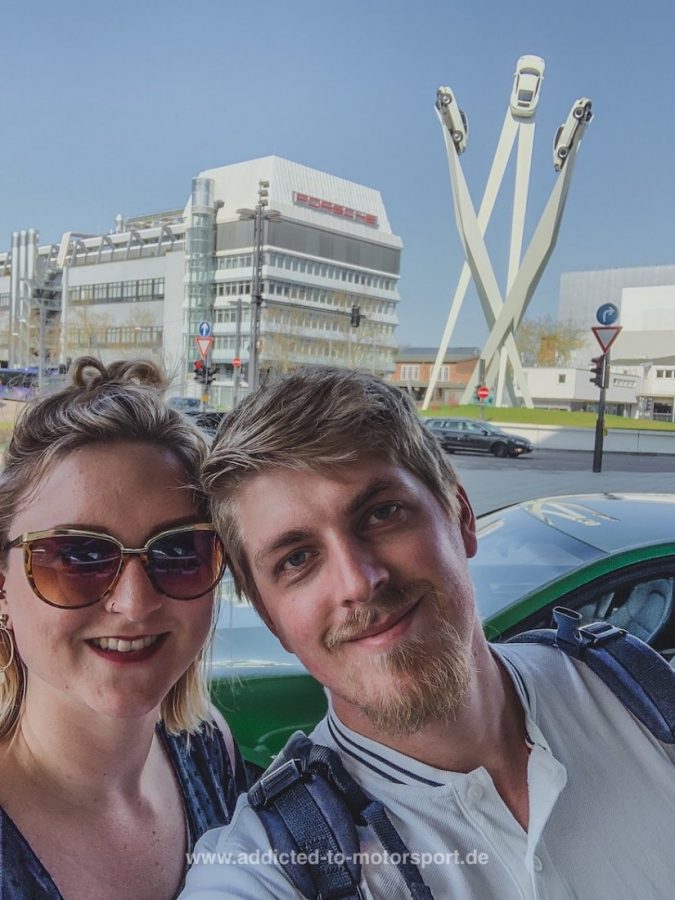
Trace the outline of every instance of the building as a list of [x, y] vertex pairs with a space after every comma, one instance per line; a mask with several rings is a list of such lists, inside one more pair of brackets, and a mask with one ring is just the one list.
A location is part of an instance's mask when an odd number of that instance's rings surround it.
[[[574, 354], [573, 365], [583, 372], [588, 372], [591, 359], [599, 354], [600, 350], [590, 330], [596, 323], [596, 310], [606, 302], [614, 303], [620, 311], [618, 322], [623, 329], [611, 348], [610, 388], [608, 399], [615, 393], [613, 401], [626, 415], [675, 421], [675, 265], [658, 266], [566, 273], [561, 276], [559, 318], [588, 331], [588, 339], [583, 348]], [[538, 384], [529, 373], [530, 390], [541, 398], [550, 394], [549, 385]], [[572, 404], [585, 402], [582, 391], [568, 397]], [[597, 404], [597, 388], [594, 395]]]
[[[463, 392], [472, 374], [480, 354], [479, 347], [449, 348], [446, 353], [433, 394], [431, 402], [433, 406], [456, 405], [460, 403]], [[435, 348], [422, 348], [406, 347], [400, 349], [395, 359], [395, 370], [388, 380], [411, 393], [419, 401], [423, 400], [431, 379], [431, 375], [437, 352]]]
[[[35, 229], [14, 232], [10, 251], [0, 254], [0, 359], [10, 367], [44, 364], [50, 368], [82, 353], [92, 353], [106, 360], [139, 356], [159, 358], [178, 378], [180, 394], [199, 390], [192, 377], [201, 322], [213, 329], [209, 365], [218, 369], [212, 388], [212, 401], [229, 405], [247, 385], [252, 325], [259, 325], [256, 337], [261, 375], [311, 362], [358, 367], [386, 375], [394, 370], [401, 241], [392, 231], [380, 193], [373, 189], [274, 156], [202, 171], [193, 181], [190, 197], [184, 208], [127, 219], [119, 215], [112, 232], [100, 236], [66, 232], [58, 244], [40, 245]], [[260, 322], [255, 322], [256, 296], [260, 302]]]

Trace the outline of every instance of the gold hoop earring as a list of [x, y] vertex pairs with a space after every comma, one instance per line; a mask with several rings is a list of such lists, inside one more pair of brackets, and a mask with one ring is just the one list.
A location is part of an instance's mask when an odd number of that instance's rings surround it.
[[5, 673], [10, 667], [14, 660], [14, 643], [11, 631], [7, 628], [8, 614], [0, 614], [0, 633], [9, 645], [9, 658], [6, 664], [0, 666], [0, 686], [6, 682], [6, 677]]

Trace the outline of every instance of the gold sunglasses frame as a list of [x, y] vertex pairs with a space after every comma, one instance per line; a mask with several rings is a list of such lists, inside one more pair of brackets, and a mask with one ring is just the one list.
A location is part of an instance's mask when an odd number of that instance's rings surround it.
[[[190, 525], [179, 526], [161, 531], [154, 535], [140, 548], [127, 548], [117, 539], [108, 533], [68, 528], [59, 528], [25, 533], [6, 543], [4, 550], [22, 547], [24, 551], [23, 560], [26, 577], [35, 595], [46, 604], [59, 609], [79, 609], [92, 606], [109, 596], [114, 589], [128, 560], [132, 557], [138, 557], [142, 563], [144, 571], [154, 590], [163, 595], [179, 602], [193, 600], [206, 595], [216, 587], [225, 572], [227, 561], [223, 543], [212, 523], [195, 523]], [[39, 591], [35, 583], [32, 564], [33, 550], [31, 544], [40, 539], [58, 536], [77, 536], [102, 539], [106, 540], [117, 546], [120, 551], [120, 558], [117, 570], [109, 586], [101, 596], [87, 603], [75, 605], [62, 605], [49, 600]], [[197, 531], [210, 531], [214, 537], [221, 556], [218, 575], [208, 589], [198, 594], [188, 597], [176, 598], [166, 594], [154, 580], [149, 563], [148, 553], [152, 544], [157, 540], [172, 534]]]

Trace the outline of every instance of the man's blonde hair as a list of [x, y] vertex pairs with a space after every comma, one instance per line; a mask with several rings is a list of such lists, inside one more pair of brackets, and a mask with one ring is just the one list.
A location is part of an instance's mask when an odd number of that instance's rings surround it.
[[[198, 477], [206, 455], [206, 444], [200, 433], [179, 413], [166, 406], [163, 396], [167, 381], [160, 368], [150, 361], [122, 361], [105, 366], [93, 357], [81, 357], [71, 366], [71, 384], [62, 390], [42, 397], [27, 405], [18, 418], [6, 452], [0, 482], [0, 564], [5, 569], [9, 530], [16, 513], [31, 501], [31, 495], [54, 464], [76, 449], [94, 444], [121, 441], [142, 441], [172, 452], [182, 465], [185, 475], [184, 486], [190, 493], [200, 514], [208, 518], [208, 502], [199, 485]], [[206, 671], [209, 644], [208, 640], [198, 656], [170, 690], [161, 705], [162, 720], [169, 732], [196, 731], [211, 716]], [[19, 721], [26, 684], [26, 669], [15, 649], [13, 664], [6, 670], [4, 683], [0, 685], [0, 737], [11, 733]], [[0, 665], [4, 665], [10, 657], [11, 632], [0, 641]]]
[[376, 376], [345, 369], [318, 366], [302, 368], [270, 382], [245, 399], [221, 424], [203, 471], [202, 483], [211, 500], [211, 515], [223, 540], [237, 590], [260, 608], [260, 599], [242, 545], [237, 518], [237, 492], [244, 481], [259, 472], [277, 469], [307, 470], [330, 473], [345, 468], [367, 456], [376, 456], [403, 467], [423, 481], [450, 514], [458, 516], [457, 479], [437, 441], [423, 425], [409, 396]]

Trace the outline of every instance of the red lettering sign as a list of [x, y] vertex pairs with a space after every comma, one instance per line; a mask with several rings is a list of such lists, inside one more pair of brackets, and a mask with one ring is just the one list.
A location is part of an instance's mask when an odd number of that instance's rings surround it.
[[307, 193], [293, 191], [293, 202], [297, 205], [307, 206], [334, 215], [363, 223], [372, 227], [377, 227], [378, 223], [378, 218], [376, 215], [358, 211], [348, 207], [306, 194]]

